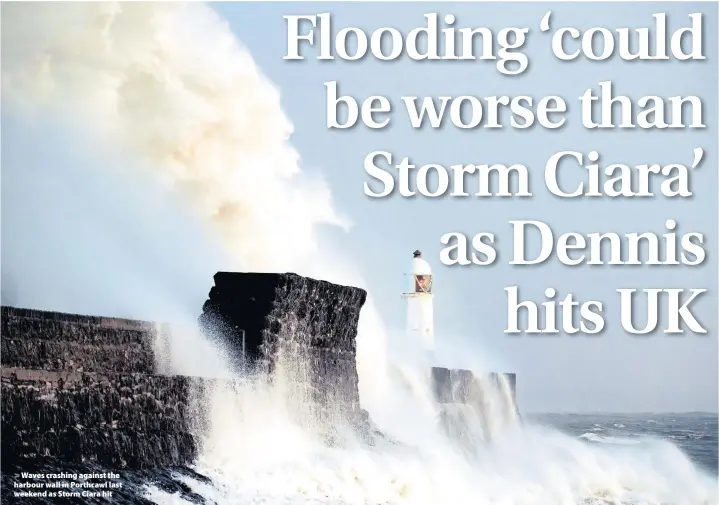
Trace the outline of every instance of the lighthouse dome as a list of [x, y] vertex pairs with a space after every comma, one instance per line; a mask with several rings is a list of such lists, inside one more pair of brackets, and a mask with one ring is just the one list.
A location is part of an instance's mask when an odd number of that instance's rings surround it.
[[431, 267], [427, 261], [420, 257], [416, 257], [411, 260], [409, 272], [413, 275], [432, 275]]
[[415, 251], [408, 271], [408, 293], [432, 293], [432, 271], [428, 262], [421, 257], [421, 251]]

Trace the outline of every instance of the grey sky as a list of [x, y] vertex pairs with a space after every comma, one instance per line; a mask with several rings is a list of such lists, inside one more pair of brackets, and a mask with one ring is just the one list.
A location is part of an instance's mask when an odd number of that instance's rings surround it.
[[[717, 229], [717, 4], [515, 4], [338, 4], [214, 4], [269, 78], [280, 88], [284, 109], [296, 128], [292, 140], [307, 169], [321, 172], [328, 180], [339, 208], [355, 222], [349, 234], [328, 229], [326, 238], [358, 263], [389, 327], [403, 326], [402, 272], [413, 250], [419, 247], [435, 270], [437, 340], [455, 352], [487, 356], [497, 367], [517, 372], [520, 408], [533, 411], [676, 411], [717, 409], [717, 279], [715, 233]], [[199, 225], [167, 216], [169, 206], [128, 204], [128, 198], [153, 203], [136, 187], [98, 194], [98, 189], [120, 182], [111, 175], [94, 175], [83, 187], [71, 186], [57, 195], [62, 180], [43, 157], [42, 146], [35, 146], [34, 160], [37, 178], [3, 170], [3, 303], [31, 304], [23, 292], [41, 292], [49, 274], [69, 279], [89, 268], [96, 270], [92, 286], [97, 292], [92, 308], [110, 314], [137, 316], [137, 297], [162, 297], [162, 293], [207, 286], [217, 257], [201, 266], [196, 263], [212, 249], [181, 237], [200, 236]], [[283, 15], [331, 12], [336, 28], [355, 26], [369, 29], [392, 25], [404, 31], [421, 25], [424, 13], [454, 13], [460, 26], [531, 26], [526, 48], [531, 66], [521, 77], [500, 76], [492, 63], [470, 62], [417, 63], [406, 60], [392, 62], [283, 62], [286, 43]], [[534, 219], [548, 222], [556, 232], [662, 232], [665, 219], [677, 219], [679, 232], [705, 232], [708, 258], [700, 268], [565, 267], [557, 262], [522, 268], [508, 266], [511, 249], [510, 219]], [[684, 22], [692, 12], [705, 12], [705, 49], [708, 59], [703, 63], [563, 63], [552, 58], [546, 38], [537, 34], [539, 19], [551, 8], [556, 23], [584, 28], [595, 26], [649, 26], [653, 12], [667, 12], [671, 23]], [[380, 148], [422, 163], [519, 162], [530, 166], [534, 197], [509, 199], [371, 199], [363, 194], [365, 154]], [[707, 159], [692, 181], [697, 196], [689, 201], [663, 199], [559, 200], [545, 192], [541, 178], [545, 160], [557, 150], [599, 151], [604, 160], [630, 163], [688, 161], [695, 146], [706, 149]], [[402, 112], [399, 96], [474, 95], [478, 97], [502, 95], [562, 95], [570, 105], [569, 124], [560, 130], [412, 130]], [[578, 95], [604, 80], [613, 80], [616, 92], [629, 96], [694, 94], [703, 98], [706, 129], [702, 131], [586, 131], [577, 123]], [[707, 336], [629, 336], [620, 329], [616, 288], [707, 288], [712, 292], [695, 307], [710, 332]], [[601, 336], [506, 336], [505, 286], [519, 285], [522, 298], [542, 302], [545, 288], [554, 287], [562, 298], [571, 291], [579, 301], [602, 300], [607, 327]], [[362, 127], [340, 132], [325, 129], [324, 81], [337, 80], [341, 91], [359, 98], [377, 94], [388, 96], [397, 110], [392, 128], [374, 132]], [[439, 263], [440, 236], [446, 232], [496, 233], [500, 258], [492, 267], [445, 267]], [[139, 278], [156, 275], [157, 269], [184, 271], [175, 285], [158, 282], [157, 293], [131, 281], [128, 290], [104, 289], [116, 268], [146, 242], [145, 236], [159, 233], [163, 247], [143, 264], [122, 267]], [[11, 118], [3, 117], [3, 164], [12, 167], [24, 150], [22, 128]], [[72, 303], [72, 291], [60, 299], [49, 291], [45, 297], [35, 294], [31, 302], [40, 308], [82, 311], [83, 303]], [[108, 210], [94, 223], [73, 215], [78, 198]], [[33, 266], [22, 259], [43, 249], [46, 258]], [[74, 170], [71, 158], [62, 158], [62, 170]], [[48, 139], [58, 153], [63, 139]], [[5, 268], [15, 266], [12, 281]], [[34, 251], [21, 249], [32, 241]], [[122, 301], [125, 291], [134, 303]], [[34, 199], [12, 197], [30, 193]], [[95, 245], [76, 246], [88, 239]], [[54, 202], [51, 215], [45, 202]], [[171, 258], [162, 252], [177, 251]]]

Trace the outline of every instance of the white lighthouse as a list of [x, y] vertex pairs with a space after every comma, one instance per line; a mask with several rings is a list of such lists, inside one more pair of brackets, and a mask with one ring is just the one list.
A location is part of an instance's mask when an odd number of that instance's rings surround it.
[[421, 256], [421, 251], [414, 251], [407, 277], [407, 292], [402, 294], [407, 303], [407, 335], [411, 344], [420, 345], [430, 357], [434, 349], [433, 306], [432, 290], [433, 278], [430, 266]]

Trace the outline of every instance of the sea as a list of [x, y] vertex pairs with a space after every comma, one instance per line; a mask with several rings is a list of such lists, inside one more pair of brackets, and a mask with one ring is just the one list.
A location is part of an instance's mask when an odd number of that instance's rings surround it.
[[647, 437], [664, 439], [676, 445], [699, 467], [715, 475], [719, 475], [718, 465], [719, 435], [718, 415], [714, 413], [691, 412], [687, 413], [594, 414], [530, 414], [525, 417], [533, 422], [552, 427], [593, 444], [641, 444]]
[[[206, 480], [202, 482], [191, 476], [179, 477], [187, 492], [148, 486], [143, 497], [161, 505], [178, 503], [356, 505], [719, 505], [717, 413], [635, 414], [534, 414], [517, 412], [508, 390], [484, 385], [484, 415], [477, 417], [468, 405], [439, 405], [429, 400], [423, 384], [406, 371], [386, 395], [386, 402], [375, 404], [373, 419], [383, 434], [368, 444], [348, 436], [336, 443], [324, 444], [314, 427], [300, 425], [279, 407], [287, 393], [221, 392], [213, 399], [215, 413], [210, 436], [205, 437], [201, 456], [191, 469]], [[233, 395], [239, 395], [245, 408], [233, 409]]]
[[[244, 452], [230, 445], [226, 460], [202, 459], [189, 467], [120, 474], [122, 489], [110, 499], [12, 499], [14, 477], [3, 473], [3, 503], [43, 505], [83, 503], [132, 505], [251, 505], [412, 505], [417, 504], [536, 505], [717, 505], [717, 500], [711, 489], [717, 487], [717, 413], [630, 414], [528, 414], [523, 416], [521, 431], [534, 434], [527, 437], [514, 433], [509, 438], [519, 440], [520, 452], [510, 451], [510, 460], [504, 457], [512, 446], [500, 441], [501, 450], [485, 445], [479, 451], [488, 457], [464, 466], [448, 453], [415, 453], [379, 447], [330, 448], [311, 441], [299, 431], [282, 431], [269, 438], [260, 433], [255, 445], [250, 436], [244, 440]], [[42, 471], [106, 471], [91, 464], [74, 465], [58, 462]], [[626, 448], [633, 455], [628, 466], [619, 463]], [[667, 454], [657, 450], [657, 442], [677, 451]], [[278, 429], [276, 417], [267, 420], [268, 429]], [[241, 452], [251, 453], [246, 459]]]

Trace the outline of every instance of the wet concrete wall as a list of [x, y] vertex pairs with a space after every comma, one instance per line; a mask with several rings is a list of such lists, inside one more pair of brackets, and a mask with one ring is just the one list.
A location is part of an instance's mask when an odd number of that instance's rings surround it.
[[203, 308], [199, 323], [205, 332], [225, 343], [229, 348], [240, 366], [245, 362], [269, 374], [283, 361], [301, 369], [309, 380], [316, 402], [340, 404], [353, 413], [359, 411], [358, 379], [355, 356], [357, 328], [361, 309], [366, 300], [367, 292], [358, 288], [338, 285], [292, 274], [218, 272], [214, 277], [215, 283]]

